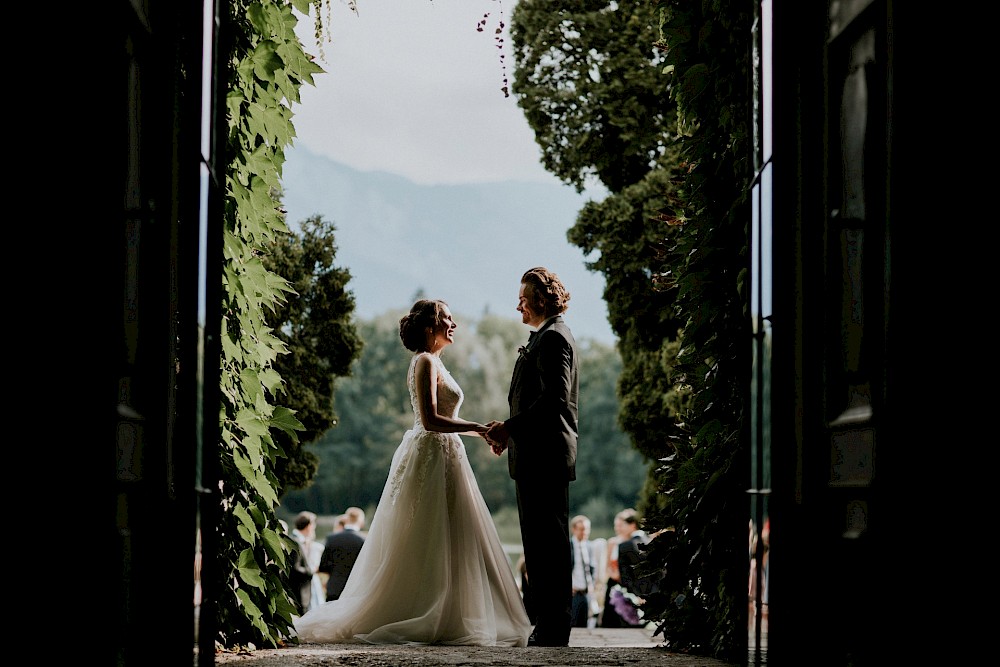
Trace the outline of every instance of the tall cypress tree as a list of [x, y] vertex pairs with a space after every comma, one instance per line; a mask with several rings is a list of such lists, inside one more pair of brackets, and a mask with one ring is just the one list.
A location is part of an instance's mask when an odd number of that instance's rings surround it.
[[283, 405], [294, 411], [303, 427], [296, 440], [281, 432], [274, 433], [288, 457], [278, 461], [276, 473], [281, 485], [279, 496], [289, 489], [307, 487], [318, 470], [319, 461], [314, 453], [305, 448], [337, 423], [333, 400], [335, 378], [350, 375], [352, 362], [360, 356], [363, 345], [352, 319], [355, 308], [354, 296], [348, 289], [351, 272], [334, 264], [336, 258], [335, 225], [318, 215], [301, 222], [299, 231], [278, 236], [263, 261], [268, 270], [286, 279], [294, 290], [265, 314], [267, 324], [287, 347], [289, 353], [276, 357], [272, 367], [284, 381]]

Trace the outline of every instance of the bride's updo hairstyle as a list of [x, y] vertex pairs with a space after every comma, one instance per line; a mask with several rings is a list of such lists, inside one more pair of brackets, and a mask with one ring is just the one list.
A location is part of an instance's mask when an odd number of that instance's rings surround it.
[[399, 334], [405, 348], [413, 352], [421, 352], [428, 351], [428, 334], [438, 330], [443, 324], [442, 310], [446, 305], [443, 301], [422, 299], [414, 304], [409, 313], [400, 319]]
[[570, 294], [561, 282], [556, 274], [543, 267], [535, 267], [525, 272], [521, 279], [521, 283], [527, 286], [525, 293], [533, 310], [542, 313], [546, 319], [567, 311]]

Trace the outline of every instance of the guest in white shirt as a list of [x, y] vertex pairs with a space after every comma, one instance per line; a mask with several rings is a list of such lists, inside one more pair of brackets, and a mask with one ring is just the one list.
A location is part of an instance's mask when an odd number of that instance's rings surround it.
[[300, 598], [304, 612], [325, 602], [326, 593], [323, 581], [317, 572], [325, 547], [323, 543], [316, 542], [316, 534], [317, 514], [307, 511], [301, 511], [295, 519], [295, 528], [292, 532], [292, 536], [299, 544], [313, 573], [309, 588], [301, 591]]
[[591, 604], [594, 600], [595, 564], [592, 546], [589, 540], [591, 525], [590, 519], [583, 515], [577, 515], [570, 522], [571, 534], [571, 545], [573, 564], [572, 577], [573, 595], [571, 605], [572, 627], [588, 627], [590, 619], [594, 614], [592, 608], [596, 611], [596, 605]]

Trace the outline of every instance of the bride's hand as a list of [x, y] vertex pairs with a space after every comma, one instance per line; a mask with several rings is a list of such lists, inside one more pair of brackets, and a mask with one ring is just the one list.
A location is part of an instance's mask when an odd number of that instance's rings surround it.
[[496, 456], [500, 456], [507, 448], [507, 435], [503, 423], [494, 419], [488, 425], [488, 429], [485, 437], [490, 445], [492, 451]]
[[484, 439], [494, 453], [499, 455], [498, 448], [501, 446], [497, 442], [490, 437], [489, 432], [491, 427], [488, 423], [488, 425], [482, 425], [482, 431], [477, 434]]
[[489, 428], [488, 425], [474, 423], [470, 429], [459, 433], [459, 435], [465, 435], [473, 437], [479, 437], [487, 440], [486, 434]]
[[463, 433], [466, 435], [483, 438], [488, 440], [487, 433], [489, 429], [488, 425], [478, 423], [474, 423], [471, 429]]

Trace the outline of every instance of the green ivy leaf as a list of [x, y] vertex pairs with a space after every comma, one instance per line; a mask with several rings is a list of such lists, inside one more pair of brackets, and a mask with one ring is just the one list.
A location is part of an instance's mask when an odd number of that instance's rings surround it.
[[284, 63], [277, 53], [275, 43], [270, 40], [262, 40], [254, 50], [250, 58], [253, 64], [253, 72], [256, 77], [265, 81], [272, 82], [274, 78], [275, 71], [284, 67]]
[[241, 580], [246, 584], [262, 590], [264, 589], [264, 580], [261, 576], [260, 569], [255, 566], [253, 567], [242, 567], [238, 569], [238, 573]]
[[274, 369], [270, 368], [261, 371], [258, 375], [261, 384], [274, 395], [282, 386], [282, 378]]
[[[232, 461], [236, 468], [241, 474], [244, 480], [250, 479], [251, 481], [256, 475], [256, 468], [249, 458], [241, 452], [239, 448], [234, 448], [232, 456]], [[239, 505], [237, 508], [242, 509]], [[256, 460], [260, 457], [255, 457]]]
[[242, 589], [237, 589], [236, 594], [240, 601], [246, 612], [252, 616], [260, 617], [261, 613], [259, 607], [255, 605], [246, 591]]
[[282, 595], [277, 598], [275, 606], [275, 612], [281, 616], [287, 623], [292, 624], [295, 617], [299, 616], [299, 612], [288, 596]]
[[278, 500], [274, 482], [260, 475], [256, 475], [252, 481], [253, 489], [260, 498], [269, 505], [272, 506], [276, 504]]
[[267, 279], [267, 270], [259, 259], [255, 258], [243, 266], [241, 281], [245, 288], [244, 294], [259, 296], [271, 294]]
[[270, 529], [263, 529], [262, 535], [264, 546], [271, 558], [275, 560], [280, 568], [285, 569], [286, 565], [286, 554], [287, 550], [283, 543], [282, 536], [275, 531]]
[[[263, 421], [260, 416], [248, 410], [241, 410], [236, 419], [236, 423], [247, 433], [252, 435], [261, 436], [267, 434], [268, 427]], [[259, 385], [254, 389], [259, 390]]]
[[[262, 450], [260, 437], [253, 435], [246, 435], [242, 441], [243, 448], [249, 461], [261, 460], [264, 455]], [[249, 466], [252, 472], [244, 475], [246, 479], [253, 480], [258, 477], [257, 467]]]
[[281, 406], [277, 406], [271, 419], [270, 424], [271, 426], [279, 428], [297, 441], [296, 431], [305, 429], [300, 421], [294, 417], [295, 412], [286, 408]]
[[237, 504], [232, 510], [232, 514], [240, 521], [242, 526], [252, 533], [254, 539], [247, 541], [253, 543], [258, 533], [255, 523], [244, 506]]

